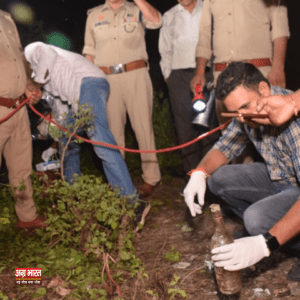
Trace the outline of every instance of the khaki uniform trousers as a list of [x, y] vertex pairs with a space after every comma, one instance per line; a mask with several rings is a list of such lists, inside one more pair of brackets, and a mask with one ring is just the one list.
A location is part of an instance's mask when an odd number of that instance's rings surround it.
[[[246, 147], [243, 151], [240, 156], [235, 159], [234, 159], [233, 163], [239, 164], [240, 163], [246, 164], [253, 163], [254, 161], [254, 154], [256, 150], [252, 144], [250, 144], [246, 146]], [[219, 125], [223, 124], [229, 120], [228, 118], [225, 118], [221, 116], [221, 112], [226, 112], [227, 110], [223, 102], [217, 99], [215, 99], [216, 103], [216, 112], [219, 124]], [[266, 66], [264, 67], [260, 67], [258, 68], [266, 78], [271, 69], [271, 66]], [[216, 86], [217, 80], [221, 72], [217, 71], [219, 72], [214, 71], [214, 86]], [[225, 130], [224, 128], [223, 131]]]
[[[118, 146], [125, 147], [125, 136], [126, 112], [127, 112], [140, 149], [145, 150], [156, 150], [152, 121], [153, 103], [153, 89], [151, 80], [147, 68], [141, 68], [129, 72], [117, 74], [107, 75], [110, 86], [110, 94], [107, 105], [108, 119], [109, 127], [115, 139]], [[142, 177], [145, 182], [152, 185], [156, 185], [160, 181], [161, 177], [158, 161], [155, 153], [141, 153], [141, 159]], [[125, 155], [124, 151], [121, 151], [123, 158]]]
[[[9, 119], [0, 124], [0, 164], [1, 166], [2, 153], [5, 159], [8, 171], [9, 181], [10, 185], [14, 187], [19, 185], [19, 184], [23, 179], [26, 189], [25, 191], [17, 191], [14, 193], [15, 207], [16, 213], [20, 221], [26, 222], [34, 220], [37, 216], [36, 209], [33, 199], [33, 193], [30, 176], [32, 169], [32, 143], [31, 134], [27, 109], [23, 107]], [[13, 110], [0, 105], [0, 119], [3, 118], [13, 111]]]

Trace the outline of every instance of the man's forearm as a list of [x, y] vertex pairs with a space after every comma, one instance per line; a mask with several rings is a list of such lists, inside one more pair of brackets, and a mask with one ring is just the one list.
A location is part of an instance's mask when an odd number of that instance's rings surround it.
[[291, 95], [293, 100], [295, 101], [296, 108], [299, 112], [300, 110], [300, 89], [298, 90]]
[[159, 13], [155, 8], [146, 1], [144, 0], [134, 0], [135, 4], [138, 6], [146, 20], [147, 20], [154, 23], [158, 23], [160, 22], [160, 18]]
[[300, 233], [300, 199], [298, 199], [298, 200], [285, 215], [285, 216], [276, 223], [269, 231], [270, 234], [276, 237], [280, 245], [284, 244]]
[[275, 39], [273, 43], [273, 60], [272, 64], [275, 68], [276, 67], [284, 69], [284, 65], [286, 56], [287, 42], [287, 37], [280, 37], [276, 39]]
[[207, 63], [207, 59], [202, 57], [196, 57], [196, 66], [195, 75], [201, 74], [203, 75], [205, 74], [205, 70]]
[[216, 149], [213, 149], [209, 151], [200, 162], [198, 166], [199, 168], [203, 168], [209, 176], [210, 175], [211, 175], [222, 166], [225, 165], [229, 164], [228, 160], [224, 154], [220, 151]]

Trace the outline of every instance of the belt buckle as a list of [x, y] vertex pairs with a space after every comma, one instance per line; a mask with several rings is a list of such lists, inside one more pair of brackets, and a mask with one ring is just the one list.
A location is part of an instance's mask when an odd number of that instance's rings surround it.
[[112, 66], [112, 73], [114, 74], [118, 74], [123, 72], [123, 64], [115, 64], [117, 65]]
[[10, 108], [15, 109], [19, 106], [20, 102], [18, 98], [14, 101], [16, 102], [12, 105], [12, 107]]

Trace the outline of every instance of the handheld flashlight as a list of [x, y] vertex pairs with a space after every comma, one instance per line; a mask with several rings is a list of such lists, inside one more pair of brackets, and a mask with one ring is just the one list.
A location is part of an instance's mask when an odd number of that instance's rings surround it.
[[196, 90], [196, 95], [194, 97], [192, 101], [193, 103], [193, 108], [196, 112], [201, 113], [205, 111], [206, 109], [206, 104], [207, 106], [206, 100], [203, 95], [200, 85], [197, 85]]

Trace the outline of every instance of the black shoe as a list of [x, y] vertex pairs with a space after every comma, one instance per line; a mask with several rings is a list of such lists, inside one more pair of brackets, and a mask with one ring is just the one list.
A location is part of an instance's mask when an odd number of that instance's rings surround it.
[[300, 259], [298, 259], [298, 260], [293, 266], [287, 274], [287, 278], [294, 281], [300, 281]]
[[242, 229], [235, 231], [232, 235], [232, 236], [234, 240], [237, 239], [250, 236], [250, 235], [247, 231], [245, 227], [242, 228]]

